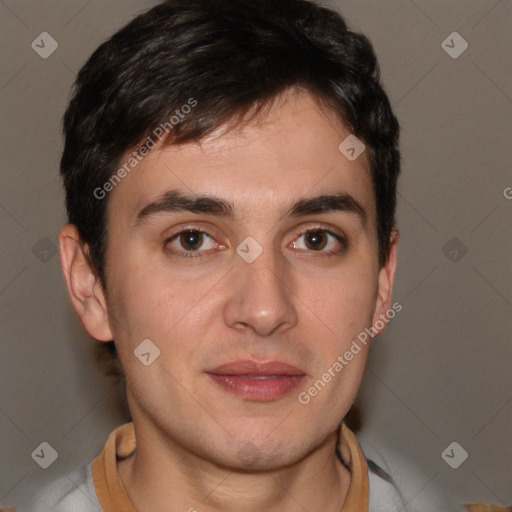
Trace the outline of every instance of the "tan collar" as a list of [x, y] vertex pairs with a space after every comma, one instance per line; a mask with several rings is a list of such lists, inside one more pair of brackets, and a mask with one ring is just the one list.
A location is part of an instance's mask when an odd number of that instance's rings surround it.
[[[109, 436], [100, 455], [92, 461], [91, 465], [96, 493], [103, 512], [137, 512], [126, 493], [117, 468], [117, 461], [128, 457], [134, 453], [136, 446], [135, 432], [133, 423], [127, 423], [114, 430]], [[338, 452], [351, 474], [351, 481], [347, 497], [341, 512], [368, 512], [369, 502], [369, 487], [367, 467], [365, 457], [355, 436], [343, 422], [340, 427], [338, 448]]]

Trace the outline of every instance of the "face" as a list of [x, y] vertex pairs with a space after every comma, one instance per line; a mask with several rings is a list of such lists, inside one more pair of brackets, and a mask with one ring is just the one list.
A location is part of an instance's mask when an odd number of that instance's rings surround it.
[[[109, 194], [108, 243], [106, 266], [108, 323], [126, 375], [128, 399], [134, 421], [142, 430], [163, 432], [167, 439], [196, 456], [230, 467], [244, 467], [250, 459], [251, 468], [272, 469], [296, 462], [334, 432], [355, 398], [367, 357], [367, 346], [361, 345], [359, 352], [339, 369], [340, 359], [350, 348], [352, 341], [388, 307], [392, 269], [378, 266], [375, 201], [365, 153], [351, 162], [337, 148], [349, 134], [306, 92], [289, 92], [267, 113], [243, 127], [225, 133], [220, 130], [200, 142], [155, 149]], [[142, 347], [147, 366], [133, 354], [144, 340], [152, 340]], [[320, 378], [314, 392], [308, 392]]]

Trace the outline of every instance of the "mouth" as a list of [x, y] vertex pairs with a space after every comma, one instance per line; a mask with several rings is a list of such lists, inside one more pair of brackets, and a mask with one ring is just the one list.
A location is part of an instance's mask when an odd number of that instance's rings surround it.
[[224, 390], [245, 399], [256, 401], [273, 401], [285, 396], [298, 386], [307, 375], [301, 370], [290, 364], [278, 361], [264, 363], [248, 360], [226, 363], [205, 373], [210, 378]]

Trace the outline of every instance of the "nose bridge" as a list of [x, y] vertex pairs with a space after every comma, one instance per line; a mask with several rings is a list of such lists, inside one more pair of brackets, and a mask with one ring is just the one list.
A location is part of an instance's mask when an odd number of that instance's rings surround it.
[[285, 278], [284, 280], [285, 266], [282, 260], [272, 247], [268, 247], [253, 263], [249, 264], [245, 263], [240, 263], [241, 271], [247, 281], [253, 292], [251, 295], [257, 296], [258, 293], [271, 299], [273, 295], [285, 297], [286, 293]]
[[238, 257], [232, 277], [234, 283], [233, 292], [229, 295], [225, 310], [225, 320], [228, 325], [238, 330], [243, 329], [251, 329], [261, 336], [267, 335], [279, 328], [284, 329], [293, 325], [297, 322], [297, 316], [291, 291], [287, 282], [286, 262], [280, 253], [274, 249], [271, 245], [264, 247], [262, 252], [250, 263], [244, 259], [243, 255]]

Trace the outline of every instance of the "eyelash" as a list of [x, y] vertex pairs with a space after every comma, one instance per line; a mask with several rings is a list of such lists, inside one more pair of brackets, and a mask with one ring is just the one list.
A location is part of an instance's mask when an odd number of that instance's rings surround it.
[[338, 243], [340, 247], [336, 249], [328, 251], [316, 251], [312, 250], [306, 252], [309, 254], [316, 254], [321, 255], [324, 257], [334, 257], [340, 255], [347, 250], [348, 244], [346, 238], [340, 234], [326, 228], [320, 226], [315, 227], [309, 227], [299, 232], [297, 238], [311, 233], [323, 233], [329, 235], [335, 239]]
[[[319, 254], [328, 257], [338, 256], [345, 251], [348, 247], [345, 237], [331, 230], [318, 226], [316, 227], [309, 227], [298, 233], [297, 238], [308, 234], [321, 232], [334, 237], [341, 247], [342, 248], [329, 251], [304, 251], [310, 254]], [[178, 238], [182, 235], [188, 233], [200, 233], [206, 235], [212, 239], [215, 237], [208, 232], [202, 229], [185, 229], [164, 240], [164, 247], [166, 248], [168, 244]], [[172, 252], [179, 257], [186, 258], [195, 258], [208, 256], [209, 252], [199, 250], [195, 251], [185, 250], [172, 250]]]

